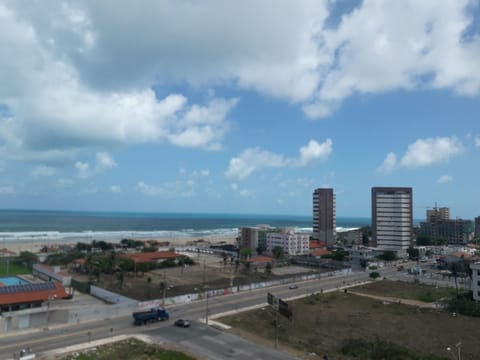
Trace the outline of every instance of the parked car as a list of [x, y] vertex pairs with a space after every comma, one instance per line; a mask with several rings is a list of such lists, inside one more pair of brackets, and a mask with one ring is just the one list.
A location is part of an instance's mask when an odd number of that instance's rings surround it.
[[190, 321], [185, 319], [179, 319], [175, 321], [174, 325], [176, 326], [185, 328], [190, 326]]
[[298, 287], [298, 285], [294, 284], [293, 284], [289, 286], [289, 289], [297, 289]]

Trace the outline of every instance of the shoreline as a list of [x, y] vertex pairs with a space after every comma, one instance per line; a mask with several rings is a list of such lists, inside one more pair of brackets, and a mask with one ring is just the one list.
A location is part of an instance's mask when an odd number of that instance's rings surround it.
[[[28, 251], [37, 254], [45, 246], [52, 248], [68, 245], [74, 245], [78, 243], [85, 243], [90, 244], [93, 240], [86, 239], [82, 240], [51, 240], [45, 241], [44, 239], [34, 240], [30, 239], [26, 240], [20, 240], [0, 240], [0, 250], [3, 249], [14, 252], [18, 255], [22, 251]], [[224, 243], [229, 244], [234, 244], [236, 240], [236, 236], [216, 235], [211, 235], [207, 236], [183, 237], [140, 238], [131, 238], [131, 239], [145, 242], [150, 241], [155, 241], [159, 243], [164, 243], [169, 242], [168, 246], [163, 246], [159, 248], [166, 248], [192, 245], [196, 242], [207, 245]], [[119, 244], [122, 239], [111, 239], [109, 240], [96, 240], [99, 241], [103, 241], [114, 244]]]

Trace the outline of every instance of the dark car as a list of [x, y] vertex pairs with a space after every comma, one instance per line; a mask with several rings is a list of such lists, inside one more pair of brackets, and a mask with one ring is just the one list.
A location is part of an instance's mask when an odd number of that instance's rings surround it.
[[293, 284], [289, 286], [289, 289], [297, 289], [298, 287], [298, 285], [294, 284]]
[[176, 326], [185, 328], [190, 326], [190, 321], [188, 320], [183, 319], [179, 319], [175, 321], [174, 325]]

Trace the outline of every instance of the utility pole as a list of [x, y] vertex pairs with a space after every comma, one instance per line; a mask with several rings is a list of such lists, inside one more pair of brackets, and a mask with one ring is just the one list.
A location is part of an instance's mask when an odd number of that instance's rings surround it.
[[275, 349], [279, 348], [278, 347], [278, 311], [278, 305], [275, 310], [275, 315], [276, 313], [275, 320]]
[[208, 288], [205, 287], [206, 306], [205, 322], [208, 327], [208, 319], [209, 311], [208, 307], [209, 303], [209, 299], [208, 294], [206, 289]]

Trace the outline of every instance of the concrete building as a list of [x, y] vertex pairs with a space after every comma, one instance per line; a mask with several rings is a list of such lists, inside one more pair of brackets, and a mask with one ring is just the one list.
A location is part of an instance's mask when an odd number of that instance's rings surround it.
[[312, 238], [318, 240], [326, 242], [327, 246], [334, 245], [336, 238], [336, 199], [332, 188], [317, 188], [313, 194], [313, 231]]
[[283, 254], [288, 255], [305, 255], [310, 253], [309, 244], [309, 240], [310, 236], [306, 233], [295, 233], [294, 229], [290, 228], [286, 228], [279, 232], [270, 232], [266, 234], [266, 241], [267, 253], [272, 254], [275, 247], [281, 247], [283, 250]]
[[238, 247], [241, 249], [245, 248], [249, 248], [255, 251], [255, 250], [258, 246], [258, 228], [254, 227], [243, 227], [239, 229], [238, 243]]
[[439, 208], [435, 207], [432, 209], [430, 209], [426, 211], [426, 220], [427, 222], [446, 221], [450, 220], [450, 209], [446, 207]]
[[476, 217], [474, 221], [475, 223], [475, 236], [476, 238], [480, 238], [480, 216]]
[[478, 302], [480, 301], [480, 262], [476, 262], [476, 263], [470, 265], [470, 267], [472, 271], [472, 277], [471, 288], [473, 295], [474, 300]]
[[358, 229], [353, 229], [355, 230], [339, 231], [337, 233], [337, 241], [347, 247], [350, 247], [356, 245], [362, 245], [362, 236], [363, 236], [362, 232]]
[[411, 245], [413, 234], [413, 196], [411, 187], [372, 187], [372, 238], [374, 246], [382, 249], [403, 252]]
[[431, 236], [433, 241], [437, 243], [440, 241], [444, 241], [450, 244], [466, 244], [474, 238], [474, 223], [470, 220], [457, 219], [453, 220], [439, 220], [432, 222], [424, 222], [420, 223], [420, 234]]
[[240, 249], [246, 248], [250, 248], [255, 253], [259, 247], [265, 250], [266, 248], [266, 236], [267, 232], [271, 231], [272, 227], [263, 224], [255, 227], [244, 227], [240, 228], [237, 240], [237, 244]]

